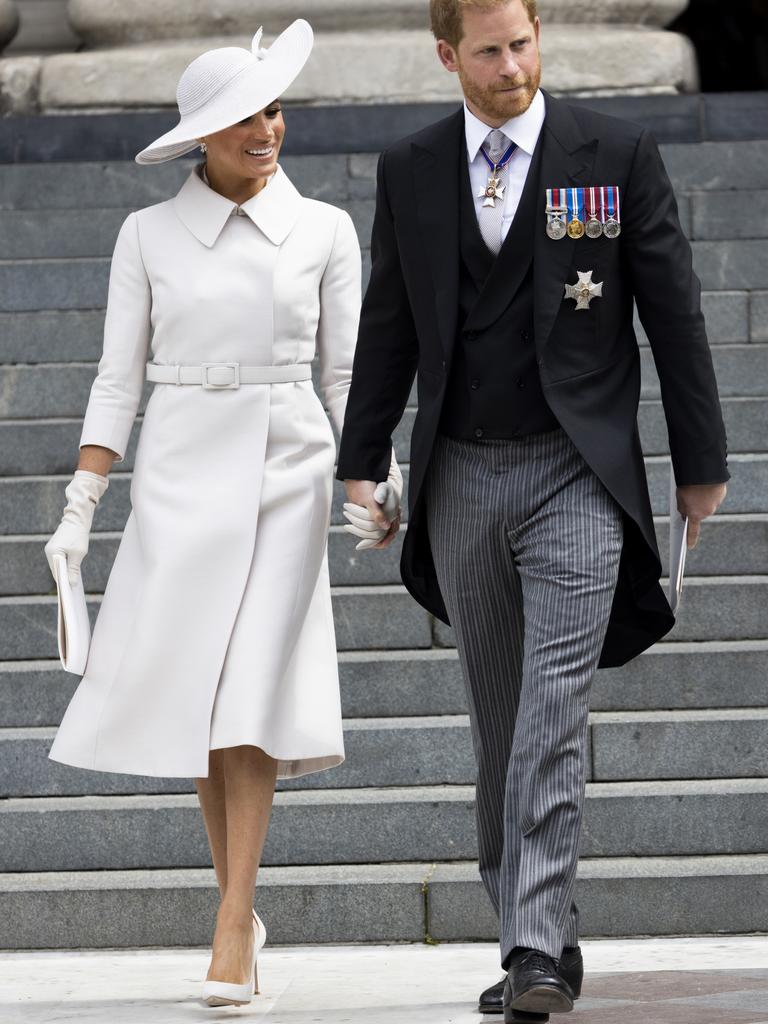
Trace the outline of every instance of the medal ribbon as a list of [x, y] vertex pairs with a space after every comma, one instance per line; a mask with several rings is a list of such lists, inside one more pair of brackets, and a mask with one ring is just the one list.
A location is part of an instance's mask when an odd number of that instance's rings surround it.
[[590, 187], [588, 191], [589, 199], [587, 212], [590, 220], [598, 219], [597, 212], [597, 189], [594, 187]]
[[516, 150], [518, 148], [516, 143], [512, 142], [502, 157], [499, 163], [495, 165], [482, 146], [480, 151], [491, 169], [492, 172], [503, 169], [509, 161]]
[[608, 216], [608, 220], [616, 220], [616, 202], [617, 188], [613, 187], [607, 187], [605, 190], [607, 194]]
[[585, 191], [583, 188], [574, 188], [566, 190], [568, 210], [568, 215], [570, 220], [576, 220], [583, 222], [584, 199]]

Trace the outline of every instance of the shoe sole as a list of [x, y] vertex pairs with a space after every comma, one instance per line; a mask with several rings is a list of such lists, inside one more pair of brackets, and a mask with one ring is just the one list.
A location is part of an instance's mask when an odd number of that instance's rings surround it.
[[523, 1011], [508, 1010], [504, 1019], [506, 1024], [548, 1024], [550, 1018], [548, 1013], [531, 1013]]
[[204, 1000], [205, 1005], [209, 1007], [236, 1006], [241, 1006], [248, 1005], [248, 1002], [242, 1001], [238, 1001], [215, 996], [211, 996]]
[[542, 1014], [571, 1012], [574, 1008], [573, 999], [557, 987], [546, 985], [535, 985], [512, 1002], [509, 1008], [516, 1011], [523, 1011]]

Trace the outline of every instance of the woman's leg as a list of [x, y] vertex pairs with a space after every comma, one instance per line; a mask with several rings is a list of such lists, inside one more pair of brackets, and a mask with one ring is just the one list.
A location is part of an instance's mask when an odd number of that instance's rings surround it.
[[221, 750], [224, 781], [226, 836], [226, 874], [222, 900], [218, 914], [209, 979], [238, 984], [247, 982], [251, 967], [253, 944], [252, 911], [256, 879], [270, 818], [278, 763], [258, 748], [250, 745]]
[[209, 755], [209, 774], [207, 778], [199, 778], [195, 780], [199, 801], [203, 815], [214, 867], [222, 899], [226, 894], [227, 874], [227, 825], [225, 795], [224, 750], [212, 750]]

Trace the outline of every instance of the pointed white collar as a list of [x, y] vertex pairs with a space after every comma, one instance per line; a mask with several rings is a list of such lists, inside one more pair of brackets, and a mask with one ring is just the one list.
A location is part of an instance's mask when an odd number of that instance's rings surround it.
[[273, 244], [280, 246], [294, 227], [299, 215], [301, 196], [280, 166], [266, 186], [258, 194], [240, 206], [216, 192], [202, 180], [195, 167], [173, 201], [176, 214], [197, 239], [210, 248], [215, 244], [229, 218], [239, 212], [247, 216]]
[[[509, 119], [500, 129], [506, 136], [528, 155], [533, 155], [545, 119], [546, 111], [545, 99], [540, 89], [536, 94], [528, 110], [516, 117]], [[473, 162], [492, 128], [475, 116], [464, 103], [465, 119], [465, 132], [469, 162]]]

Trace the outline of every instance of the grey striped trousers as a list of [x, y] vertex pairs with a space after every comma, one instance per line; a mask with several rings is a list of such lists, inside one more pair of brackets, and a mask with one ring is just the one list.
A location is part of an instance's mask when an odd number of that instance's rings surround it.
[[558, 430], [508, 441], [464, 441], [438, 437], [430, 466], [426, 495], [428, 531], [440, 586], [454, 630], [467, 691], [477, 771], [476, 807], [481, 878], [499, 916], [502, 963], [506, 966], [514, 947], [531, 947], [555, 957], [578, 941], [578, 914], [573, 899], [584, 796], [589, 694], [607, 628], [622, 547], [622, 512], [564, 432]]

